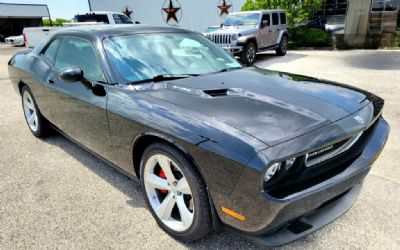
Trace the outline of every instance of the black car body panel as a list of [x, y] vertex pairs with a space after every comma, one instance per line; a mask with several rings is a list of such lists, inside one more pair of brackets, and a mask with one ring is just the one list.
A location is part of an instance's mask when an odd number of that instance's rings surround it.
[[[279, 245], [298, 238], [282, 231], [291, 222], [308, 215], [330, 200], [350, 195], [356, 197], [363, 179], [384, 145], [389, 133], [389, 126], [382, 117], [383, 100], [368, 92], [344, 85], [308, 77], [253, 68], [241, 69], [171, 81], [133, 85], [119, 84], [109, 64], [102, 45], [102, 40], [108, 37], [139, 33], [180, 32], [190, 32], [181, 29], [139, 25], [100, 25], [91, 27], [79, 27], [64, 29], [55, 33], [31, 51], [17, 54], [9, 61], [9, 74], [15, 89], [18, 93], [22, 84], [28, 85], [35, 98], [41, 113], [57, 128], [77, 142], [120, 168], [130, 175], [137, 175], [140, 158], [136, 154], [144, 150], [139, 147], [145, 138], [164, 140], [176, 146], [192, 160], [205, 180], [216, 212], [223, 223], [260, 240], [268, 245]], [[40, 53], [53, 38], [60, 36], [72, 36], [90, 41], [96, 52], [96, 58], [100, 63], [106, 82], [92, 82], [106, 91], [106, 96], [96, 96], [90, 88], [80, 82], [64, 83], [57, 78], [58, 73]], [[354, 136], [363, 131], [363, 135], [355, 147], [325, 163], [308, 168], [301, 167], [292, 175], [286, 174], [276, 181], [275, 186], [264, 186], [263, 177], [267, 167], [272, 163], [295, 157], [301, 159], [308, 153]], [[298, 233], [297, 237], [313, 231], [344, 213], [346, 209], [330, 213], [330, 217], [319, 216], [314, 228]], [[246, 216], [246, 220], [240, 221], [222, 212], [221, 205]], [[272, 242], [269, 236], [280, 233], [281, 240]]]

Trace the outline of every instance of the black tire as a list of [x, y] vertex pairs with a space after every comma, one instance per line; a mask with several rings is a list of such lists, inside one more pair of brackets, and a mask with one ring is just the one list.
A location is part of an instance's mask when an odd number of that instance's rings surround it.
[[[147, 205], [153, 216], [156, 220], [159, 226], [166, 232], [173, 237], [183, 242], [192, 242], [202, 238], [213, 230], [211, 207], [209, 201], [207, 188], [201, 176], [191, 161], [178, 150], [172, 146], [165, 143], [153, 143], [146, 148], [140, 163], [140, 177], [143, 194]], [[145, 166], [148, 160], [153, 156], [160, 154], [166, 156], [176, 163], [186, 179], [192, 192], [193, 204], [194, 209], [193, 212], [193, 220], [191, 225], [187, 230], [179, 232], [175, 231], [164, 224], [158, 216], [151, 205], [145, 188], [144, 173]]]
[[288, 42], [288, 38], [285, 34], [281, 39], [279, 46], [276, 50], [276, 54], [279, 56], [285, 56], [287, 52]]
[[240, 61], [247, 66], [250, 66], [254, 64], [256, 58], [256, 54], [257, 52], [256, 47], [254, 43], [248, 43], [244, 48], [240, 55]]
[[[24, 117], [29, 129], [35, 137], [42, 138], [46, 137], [50, 135], [51, 127], [50, 127], [48, 122], [45, 117], [41, 114], [33, 95], [29, 87], [25, 85], [25, 86], [22, 87], [21, 92], [21, 97], [22, 105], [24, 113]], [[37, 118], [35, 124], [34, 128], [29, 124], [27, 116], [27, 107], [25, 107], [24, 102], [24, 97], [29, 95], [30, 98], [33, 106], [35, 110]]]

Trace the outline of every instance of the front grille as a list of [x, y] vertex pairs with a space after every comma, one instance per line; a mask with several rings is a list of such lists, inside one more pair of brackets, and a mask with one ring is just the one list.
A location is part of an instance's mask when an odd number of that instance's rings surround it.
[[210, 40], [217, 44], [230, 44], [232, 39], [232, 34], [211, 34], [208, 36]]
[[305, 165], [306, 167], [310, 167], [325, 161], [338, 155], [344, 152], [352, 147], [358, 140], [361, 136], [362, 132], [353, 137], [339, 142], [328, 146], [324, 148], [311, 152], [306, 154], [305, 161]]

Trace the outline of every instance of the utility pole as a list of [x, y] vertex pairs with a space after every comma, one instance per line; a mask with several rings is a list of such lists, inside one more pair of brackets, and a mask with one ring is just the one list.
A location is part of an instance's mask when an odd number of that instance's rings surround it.
[[91, 4], [90, 0], [88, 0], [89, 12], [92, 12]]

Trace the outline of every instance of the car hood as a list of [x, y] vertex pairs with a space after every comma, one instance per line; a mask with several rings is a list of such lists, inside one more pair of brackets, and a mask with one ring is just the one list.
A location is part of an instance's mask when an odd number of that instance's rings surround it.
[[178, 80], [167, 83], [156, 83], [148, 85], [139, 85], [134, 88], [138, 91], [146, 91], [148, 95], [158, 98], [186, 109], [190, 113], [194, 115], [199, 114], [203, 117], [208, 117], [208, 122], [212, 124], [212, 120], [217, 120], [244, 132], [262, 141], [268, 145], [273, 146], [327, 125], [339, 120], [354, 113], [370, 103], [366, 93], [343, 85], [302, 76], [279, 72], [264, 70], [256, 68], [248, 68], [227, 72]]

